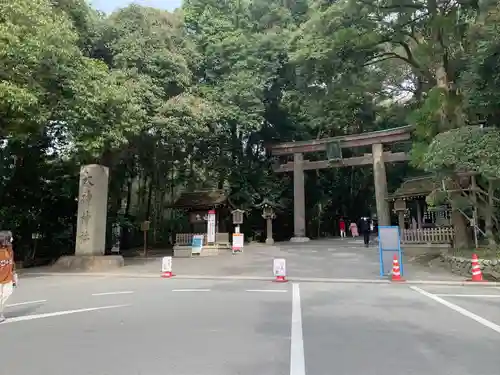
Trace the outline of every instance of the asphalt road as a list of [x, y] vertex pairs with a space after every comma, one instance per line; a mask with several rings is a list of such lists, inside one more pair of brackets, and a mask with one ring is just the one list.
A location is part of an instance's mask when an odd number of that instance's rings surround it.
[[500, 289], [475, 286], [463, 287], [325, 283], [280, 284], [269, 282], [87, 277], [25, 277], [12, 298], [6, 314], [9, 320], [0, 326], [1, 373], [12, 375], [269, 375], [384, 375], [393, 373], [423, 375], [435, 374], [446, 375], [497, 375], [499, 370], [498, 349], [500, 342]]

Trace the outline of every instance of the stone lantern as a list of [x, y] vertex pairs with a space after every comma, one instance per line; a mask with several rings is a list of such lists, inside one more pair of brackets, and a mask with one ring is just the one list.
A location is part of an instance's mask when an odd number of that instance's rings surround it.
[[262, 217], [267, 220], [266, 221], [266, 235], [267, 237], [265, 243], [269, 245], [270, 245], [274, 244], [272, 224], [272, 220], [276, 217], [275, 212], [274, 204], [272, 204], [269, 200], [265, 199], [264, 199], [262, 203], [257, 207], [262, 208]]
[[400, 228], [401, 234], [404, 229], [404, 219], [407, 208], [405, 199], [397, 199], [394, 203], [394, 211], [397, 213], [398, 217], [398, 223]]
[[244, 216], [245, 211], [243, 210], [237, 209], [231, 212], [233, 217], [233, 225], [235, 225], [235, 233], [240, 233], [240, 225], [243, 224]]

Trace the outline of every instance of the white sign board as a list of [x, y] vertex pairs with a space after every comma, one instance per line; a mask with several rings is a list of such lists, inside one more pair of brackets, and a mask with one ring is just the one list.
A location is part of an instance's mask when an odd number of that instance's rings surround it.
[[216, 214], [215, 210], [211, 210], [208, 212], [207, 225], [207, 243], [215, 243], [216, 221]]
[[273, 262], [273, 272], [275, 277], [281, 276], [284, 277], [286, 276], [286, 260], [284, 259], [274, 259]]
[[244, 234], [240, 233], [233, 233], [232, 238], [232, 251], [235, 252], [241, 252], [243, 251], [244, 243]]
[[168, 272], [172, 272], [172, 256], [162, 257], [162, 271], [163, 273]]

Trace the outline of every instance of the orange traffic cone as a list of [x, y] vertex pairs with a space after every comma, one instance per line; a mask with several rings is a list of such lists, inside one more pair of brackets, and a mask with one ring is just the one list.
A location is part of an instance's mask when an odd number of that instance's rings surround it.
[[405, 281], [405, 280], [401, 278], [401, 276], [399, 262], [397, 255], [395, 254], [393, 259], [393, 263], [392, 276], [391, 281], [396, 282], [398, 282]]
[[171, 278], [174, 276], [175, 276], [172, 271], [172, 256], [162, 257], [161, 277], [162, 278]]
[[170, 271], [165, 271], [167, 272], [162, 272], [161, 275], [162, 278], [170, 278], [174, 276], [174, 274]]
[[273, 272], [275, 276], [274, 282], [284, 283], [289, 281], [286, 278], [286, 260], [284, 259], [274, 259], [273, 262]]
[[484, 281], [483, 278], [478, 259], [477, 254], [472, 254], [472, 269], [471, 267], [472, 278], [468, 281], [478, 282], [480, 282]]
[[279, 282], [283, 283], [284, 282], [288, 282], [288, 281], [285, 276], [276, 276], [275, 280], [273, 281], [275, 282]]

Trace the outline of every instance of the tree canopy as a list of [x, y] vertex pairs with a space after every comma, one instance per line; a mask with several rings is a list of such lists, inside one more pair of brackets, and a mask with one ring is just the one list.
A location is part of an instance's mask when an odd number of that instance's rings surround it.
[[[257, 204], [266, 199], [280, 203], [283, 208], [276, 221], [277, 239], [289, 237], [293, 226], [293, 185], [289, 175], [273, 173], [268, 144], [359, 133], [411, 124], [416, 128], [411, 143], [399, 146], [412, 154], [412, 165], [388, 165], [389, 190], [395, 189], [404, 177], [429, 172], [472, 170], [489, 179], [498, 179], [500, 71], [499, 1], [368, 0], [186, 0], [175, 13], [134, 4], [110, 14], [101, 14], [84, 0], [14, 0], [0, 3], [0, 123], [2, 179], [0, 183], [1, 225], [16, 232], [23, 255], [33, 248], [32, 233], [41, 234], [41, 251], [50, 257], [73, 251], [78, 171], [81, 164], [97, 162], [110, 167], [108, 225], [118, 221], [129, 231], [124, 246], [136, 246], [139, 221], [151, 220], [153, 242], [165, 243], [187, 223], [169, 206], [182, 191], [215, 188], [227, 190], [233, 204], [250, 212], [244, 229], [249, 235], [264, 228]], [[353, 219], [375, 209], [372, 169], [347, 167], [306, 173], [307, 229], [311, 237], [331, 232], [339, 215]], [[367, 150], [345, 150], [354, 156]]]

